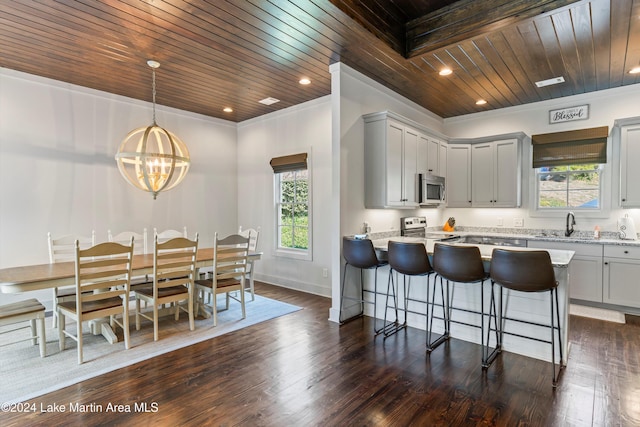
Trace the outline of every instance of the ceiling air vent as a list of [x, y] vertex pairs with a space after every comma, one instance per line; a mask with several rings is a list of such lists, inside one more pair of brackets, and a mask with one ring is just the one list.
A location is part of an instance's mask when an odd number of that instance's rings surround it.
[[562, 76], [558, 77], [545, 80], [535, 82], [536, 86], [539, 88], [565, 82], [564, 78]]
[[260, 100], [259, 103], [266, 105], [271, 105], [280, 101], [281, 100], [276, 99], [272, 97], [267, 97], [267, 98]]

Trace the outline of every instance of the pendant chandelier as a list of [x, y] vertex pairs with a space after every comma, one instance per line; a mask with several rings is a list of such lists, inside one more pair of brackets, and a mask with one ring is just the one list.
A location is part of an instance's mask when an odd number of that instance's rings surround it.
[[152, 70], [153, 106], [153, 122], [150, 126], [134, 129], [123, 140], [115, 157], [120, 172], [127, 181], [135, 187], [153, 194], [154, 201], [160, 192], [170, 190], [179, 184], [187, 174], [190, 164], [190, 157], [186, 145], [174, 134], [156, 124], [156, 88], [155, 69], [161, 65], [157, 62], [150, 59], [147, 63]]

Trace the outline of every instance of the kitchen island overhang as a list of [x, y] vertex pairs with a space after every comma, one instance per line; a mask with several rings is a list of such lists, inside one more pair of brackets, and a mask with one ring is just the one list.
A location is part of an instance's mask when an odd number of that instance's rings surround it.
[[[477, 324], [480, 308], [480, 284], [456, 284], [452, 282], [450, 286], [452, 305], [452, 319], [457, 320], [451, 324], [450, 337], [481, 344], [480, 329], [468, 325]], [[550, 336], [549, 327], [538, 326], [507, 320], [503, 324], [504, 330], [502, 350], [551, 362], [551, 352], [547, 344], [518, 336], [514, 334], [537, 338], [541, 341], [548, 341]], [[515, 292], [505, 289], [503, 301], [508, 310], [509, 318], [516, 318], [543, 325], [550, 325], [550, 302], [548, 293], [531, 293]], [[558, 285], [559, 312], [562, 337], [562, 363], [566, 364], [568, 356], [569, 298], [569, 267], [574, 251], [548, 249]], [[428, 283], [431, 287], [435, 275], [421, 277], [412, 277], [410, 306], [405, 318], [408, 326], [426, 330], [424, 314], [427, 305], [415, 301], [426, 300]], [[385, 257], [389, 240], [404, 242], [424, 243], [430, 257], [432, 256], [436, 239], [428, 239], [400, 237], [383, 238], [372, 241], [379, 255]], [[541, 250], [537, 249], [506, 247], [491, 245], [437, 242], [443, 244], [477, 246], [480, 250], [486, 272], [489, 271], [492, 251], [496, 248], [512, 250]], [[389, 273], [389, 266], [378, 269], [378, 298], [385, 298]], [[372, 271], [364, 275], [364, 289], [373, 290], [374, 272]], [[432, 329], [435, 334], [444, 332], [443, 322], [434, 322]], [[378, 309], [375, 318], [384, 319], [384, 304], [378, 304]], [[483, 283], [485, 295], [491, 295], [491, 281], [487, 280]], [[372, 304], [365, 304], [364, 315], [374, 316]], [[402, 301], [404, 297], [402, 286], [398, 286], [398, 300]], [[355, 292], [356, 282], [348, 281], [346, 286]], [[484, 313], [488, 313], [488, 298], [486, 298]], [[373, 293], [367, 292], [367, 298], [373, 298]], [[442, 300], [436, 299], [435, 303], [439, 304]], [[496, 284], [495, 291], [500, 289]], [[559, 350], [555, 354], [559, 358]]]

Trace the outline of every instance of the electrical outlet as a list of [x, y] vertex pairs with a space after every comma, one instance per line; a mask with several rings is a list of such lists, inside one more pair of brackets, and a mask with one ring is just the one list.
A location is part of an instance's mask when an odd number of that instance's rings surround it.
[[503, 226], [503, 219], [502, 217], [498, 217], [497, 220], [497, 226]]
[[514, 218], [514, 227], [523, 227], [524, 225], [524, 219], [522, 218]]
[[328, 272], [327, 268], [324, 268], [322, 271], [322, 276], [325, 278], [329, 277], [328, 276]]

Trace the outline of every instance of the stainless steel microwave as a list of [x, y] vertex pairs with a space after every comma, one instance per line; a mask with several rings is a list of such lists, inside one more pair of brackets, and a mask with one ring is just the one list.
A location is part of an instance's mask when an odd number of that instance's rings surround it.
[[421, 206], [437, 206], [445, 204], [445, 178], [443, 177], [430, 174], [419, 174], [419, 198]]

